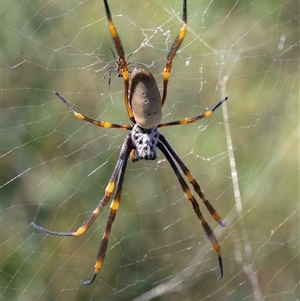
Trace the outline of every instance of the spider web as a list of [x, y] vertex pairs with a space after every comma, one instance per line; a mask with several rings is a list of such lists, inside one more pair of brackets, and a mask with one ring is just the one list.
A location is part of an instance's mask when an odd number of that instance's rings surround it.
[[[128, 163], [119, 211], [112, 229], [107, 253], [102, 269], [92, 286], [81, 286], [78, 280], [90, 278], [109, 210], [108, 205], [83, 237], [52, 237], [36, 231], [29, 225], [32, 221], [53, 231], [75, 231], [101, 200], [127, 131], [99, 128], [76, 119], [53, 93], [55, 89], [66, 97], [76, 110], [91, 117], [116, 123], [128, 123], [123, 97], [123, 80], [113, 73], [102, 80], [107, 68], [116, 64], [109, 48], [113, 46], [109, 33], [102, 1], [12, 1], [1, 2], [1, 290], [1, 300], [251, 300], [299, 300], [299, 1], [188, 1], [188, 31], [182, 47], [174, 59], [166, 103], [163, 110], [163, 122], [196, 115], [212, 107], [227, 93], [229, 99], [211, 118], [189, 125], [161, 129], [199, 182], [205, 194], [228, 226], [221, 228], [200, 205], [221, 246], [224, 266], [224, 278], [217, 281], [219, 271], [217, 257], [167, 161], [161, 153], [156, 161]], [[122, 40], [131, 67], [149, 68], [162, 89], [162, 73], [168, 51], [181, 26], [182, 1], [123, 1], [109, 0], [114, 21]]]

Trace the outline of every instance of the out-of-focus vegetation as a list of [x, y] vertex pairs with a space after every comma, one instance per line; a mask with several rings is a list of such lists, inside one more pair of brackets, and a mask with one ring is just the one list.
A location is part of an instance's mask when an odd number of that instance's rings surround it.
[[[77, 229], [101, 199], [117, 158], [126, 133], [122, 130], [97, 128], [76, 119], [53, 93], [56, 89], [66, 97], [76, 110], [91, 117], [118, 123], [128, 123], [123, 97], [123, 81], [114, 73], [102, 80], [107, 68], [116, 64], [109, 48], [114, 46], [110, 37], [102, 1], [7, 1], [2, 4], [1, 27], [1, 276], [1, 300], [132, 300], [152, 290], [155, 300], [285, 300], [299, 299], [299, 5], [298, 1], [253, 1], [188, 1], [188, 31], [183, 45], [174, 60], [166, 104], [163, 111], [164, 121], [193, 116], [215, 105], [223, 97], [220, 83], [225, 75], [229, 78], [224, 86], [229, 97], [227, 108], [243, 209], [236, 206], [221, 108], [209, 119], [190, 125], [161, 129], [198, 180], [206, 196], [228, 224], [223, 229], [214, 222], [202, 204], [203, 211], [221, 245], [224, 264], [224, 278], [219, 282], [217, 258], [170, 167], [161, 154], [155, 162], [128, 163], [121, 203], [112, 232], [105, 262], [94, 284], [89, 287], [80, 286], [79, 281], [90, 277], [109, 210], [108, 205], [85, 235], [79, 238], [49, 237], [32, 229], [31, 221], [55, 231], [72, 231]], [[122, 40], [131, 68], [136, 66], [150, 69], [161, 87], [166, 55], [181, 26], [181, 1], [111, 1], [110, 5], [114, 21]]]

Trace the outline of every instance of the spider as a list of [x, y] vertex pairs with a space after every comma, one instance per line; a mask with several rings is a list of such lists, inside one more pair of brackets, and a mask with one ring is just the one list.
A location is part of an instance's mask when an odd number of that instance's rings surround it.
[[82, 285], [90, 285], [94, 281], [102, 266], [106, 252], [111, 229], [119, 207], [124, 177], [129, 156], [133, 162], [140, 160], [155, 160], [157, 156], [157, 148], [164, 154], [176, 176], [186, 197], [190, 202], [208, 237], [217, 253], [220, 271], [219, 279], [223, 278], [223, 267], [220, 246], [211, 228], [206, 221], [200, 210], [199, 205], [183, 177], [181, 170], [212, 216], [221, 226], [225, 226], [217, 212], [206, 198], [201, 190], [200, 186], [174, 149], [167, 140], [157, 129], [161, 127], [194, 123], [200, 119], [210, 117], [217, 108], [229, 98], [226, 97], [210, 110], [200, 115], [171, 122], [161, 123], [162, 115], [162, 108], [167, 95], [167, 88], [173, 59], [185, 36], [187, 29], [187, 1], [183, 0], [182, 26], [167, 56], [166, 66], [163, 72], [163, 92], [161, 97], [157, 84], [152, 74], [148, 71], [137, 68], [129, 72], [120, 38], [114, 25], [108, 3], [104, 0], [104, 4], [111, 36], [118, 55], [117, 63], [118, 71], [124, 82], [124, 98], [127, 111], [131, 124], [125, 125], [95, 120], [75, 111], [65, 98], [58, 91], [54, 92], [73, 114], [76, 118], [104, 128], [116, 128], [130, 131], [122, 145], [119, 157], [107, 186], [103, 197], [96, 208], [75, 232], [57, 232], [48, 230], [32, 222], [31, 225], [36, 229], [47, 234], [61, 236], [81, 236], [86, 232], [109, 201], [111, 196], [115, 192], [110, 206], [110, 210], [103, 237], [98, 252], [93, 274], [90, 280], [81, 280]]

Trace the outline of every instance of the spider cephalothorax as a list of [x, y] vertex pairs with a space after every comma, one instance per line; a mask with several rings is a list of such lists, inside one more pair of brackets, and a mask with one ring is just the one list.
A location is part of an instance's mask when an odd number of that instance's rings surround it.
[[104, 4], [110, 31], [118, 55], [117, 64], [117, 70], [118, 76], [124, 79], [124, 96], [125, 104], [129, 118], [132, 123], [127, 125], [95, 120], [75, 111], [65, 98], [59, 93], [55, 91], [55, 93], [77, 118], [105, 128], [117, 128], [131, 131], [122, 145], [119, 157], [104, 194], [97, 207], [78, 229], [74, 232], [61, 232], [51, 231], [32, 223], [33, 228], [51, 235], [66, 236], [79, 236], [85, 233], [108, 202], [113, 192], [115, 191], [110, 208], [110, 212], [97, 256], [93, 275], [90, 280], [80, 281], [87, 286], [93, 282], [102, 266], [106, 252], [110, 233], [120, 202], [123, 182], [128, 159], [130, 154], [133, 162], [140, 160], [138, 159], [155, 160], [157, 147], [164, 154], [176, 176], [186, 197], [191, 203], [194, 211], [200, 221], [218, 256], [221, 278], [223, 274], [223, 267], [220, 247], [212, 230], [201, 213], [199, 205], [191, 191], [181, 172], [185, 175], [188, 181], [213, 217], [220, 225], [224, 226], [218, 214], [202, 192], [198, 183], [171, 145], [163, 135], [159, 133], [158, 128], [161, 127], [193, 123], [200, 119], [210, 117], [219, 106], [226, 101], [226, 97], [210, 110], [196, 116], [175, 121], [161, 123], [162, 115], [162, 107], [166, 99], [168, 82], [173, 60], [184, 38], [187, 28], [186, 24], [187, 18], [187, 0], [183, 0], [182, 26], [178, 35], [174, 41], [167, 56], [166, 66], [163, 73], [163, 92], [161, 98], [156, 81], [150, 72], [142, 69], [135, 69], [129, 73], [124, 51], [118, 34], [113, 22], [107, 0], [104, 0]]

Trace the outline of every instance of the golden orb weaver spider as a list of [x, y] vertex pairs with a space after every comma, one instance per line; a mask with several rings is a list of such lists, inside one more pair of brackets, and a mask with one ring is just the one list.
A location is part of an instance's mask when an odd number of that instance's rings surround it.
[[168, 82], [173, 60], [185, 36], [187, 29], [187, 1], [183, 0], [182, 26], [167, 56], [166, 66], [163, 72], [163, 93], [161, 98], [156, 81], [151, 73], [142, 69], [135, 69], [129, 74], [128, 67], [121, 41], [113, 22], [107, 0], [104, 0], [104, 4], [110, 32], [118, 55], [117, 63], [119, 76], [123, 77], [124, 83], [124, 98], [127, 112], [132, 124], [126, 125], [115, 124], [110, 122], [94, 120], [75, 111], [65, 98], [56, 91], [54, 92], [77, 118], [105, 128], [118, 128], [130, 131], [122, 145], [120, 154], [108, 184], [105, 190], [104, 196], [95, 209], [76, 232], [57, 232], [48, 230], [37, 225], [33, 221], [31, 224], [34, 228], [47, 234], [61, 236], [80, 236], [85, 233], [108, 202], [113, 192], [116, 191], [110, 206], [110, 211], [105, 230], [98, 252], [93, 275], [90, 280], [81, 281], [82, 284], [87, 285], [91, 284], [95, 279], [102, 266], [105, 255], [107, 250], [108, 240], [115, 217], [119, 207], [123, 182], [127, 163], [129, 156], [133, 162], [144, 159], [147, 160], [156, 160], [156, 147], [164, 154], [175, 174], [187, 199], [191, 202], [194, 210], [200, 221], [218, 256], [220, 271], [220, 280], [223, 275], [223, 267], [220, 247], [212, 230], [206, 221], [200, 210], [199, 205], [180, 172], [178, 165], [212, 216], [221, 226], [225, 226], [218, 214], [202, 192], [200, 186], [189, 170], [167, 140], [158, 130], [159, 127], [169, 126], [193, 123], [200, 119], [210, 117], [219, 106], [229, 98], [226, 97], [222, 100], [211, 110], [196, 116], [175, 121], [161, 123], [162, 115], [162, 107], [166, 99]]

